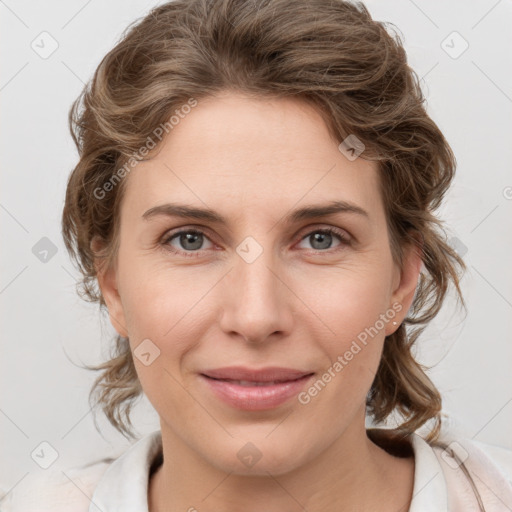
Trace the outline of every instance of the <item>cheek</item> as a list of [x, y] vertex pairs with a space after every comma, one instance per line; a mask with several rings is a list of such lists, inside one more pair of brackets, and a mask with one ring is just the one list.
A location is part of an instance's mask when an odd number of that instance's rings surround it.
[[139, 338], [153, 337], [157, 339], [163, 339], [174, 334], [179, 323], [188, 314], [193, 306], [204, 292], [201, 293], [203, 286], [195, 279], [188, 274], [166, 268], [157, 262], [150, 266], [137, 264], [129, 265], [125, 265], [123, 280], [123, 308], [125, 312], [128, 331], [132, 337]]
[[318, 334], [313, 336], [316, 340], [317, 347], [326, 357], [324, 367], [310, 387], [306, 389], [299, 400], [313, 417], [331, 419], [328, 427], [334, 431], [341, 431], [362, 406], [373, 381], [380, 361], [385, 335], [386, 322], [391, 322], [394, 316], [394, 311], [388, 314], [388, 300], [385, 283], [377, 280], [377, 275], [369, 272], [364, 275], [354, 275], [324, 287], [315, 294], [315, 311], [320, 312], [321, 321]]
[[[356, 338], [359, 333], [373, 326], [382, 314], [390, 308], [390, 288], [389, 284], [390, 274], [389, 270], [383, 266], [373, 265], [366, 265], [349, 268], [337, 269], [329, 269], [328, 273], [309, 276], [297, 284], [297, 295], [301, 296], [321, 322], [327, 328], [330, 335], [326, 338], [345, 342], [349, 339]], [[379, 322], [378, 327], [383, 329]]]
[[197, 337], [189, 334], [194, 331], [190, 323], [194, 311], [193, 306], [205, 292], [201, 293], [200, 287], [190, 287], [190, 278], [187, 279], [189, 287], [176, 275], [169, 275], [163, 270], [152, 267], [151, 271], [142, 271], [141, 267], [137, 272], [132, 272], [123, 291], [123, 307], [125, 311], [128, 334], [138, 377], [145, 394], [157, 411], [165, 411], [172, 416], [181, 414], [182, 408], [190, 399], [180, 383], [182, 379], [180, 365], [183, 358], [196, 344]]
[[[311, 308], [321, 320], [316, 340], [320, 349], [327, 357], [323, 373], [319, 375], [320, 382], [304, 396], [304, 402], [315, 402], [317, 407], [326, 412], [333, 406], [341, 406], [345, 412], [353, 411], [364, 402], [365, 396], [373, 381], [380, 361], [387, 323], [391, 322], [395, 315], [394, 310], [390, 311], [389, 296], [389, 276], [385, 267], [377, 265], [368, 266], [341, 270], [334, 276], [319, 281], [314, 293], [310, 290], [308, 297]], [[319, 401], [314, 397], [322, 395]], [[304, 287], [302, 293], [307, 293]]]

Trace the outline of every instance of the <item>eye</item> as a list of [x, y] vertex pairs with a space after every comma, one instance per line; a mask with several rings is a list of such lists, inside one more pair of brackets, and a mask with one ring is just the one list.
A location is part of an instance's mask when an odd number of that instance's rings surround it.
[[[166, 235], [161, 243], [167, 250], [177, 254], [187, 257], [197, 257], [201, 256], [203, 250], [211, 249], [214, 245], [202, 231], [195, 229], [186, 229]], [[344, 231], [334, 228], [324, 228], [311, 231], [301, 238], [300, 242], [309, 240], [314, 251], [321, 252], [325, 252], [332, 248], [333, 239], [339, 239], [338, 245], [334, 247], [334, 250], [339, 250], [350, 244], [350, 238]], [[205, 240], [211, 244], [210, 247], [203, 247]]]
[[300, 240], [302, 241], [308, 240], [312, 246], [313, 250], [323, 252], [329, 249], [332, 249], [333, 238], [337, 238], [340, 242], [334, 249], [341, 249], [350, 244], [349, 236], [342, 231], [335, 228], [326, 228], [322, 229], [316, 229], [310, 232]]
[[[177, 232], [166, 237], [162, 242], [163, 245], [169, 248], [172, 252], [181, 254], [188, 257], [199, 256], [204, 248], [202, 246], [205, 240], [209, 240], [204, 233], [198, 230], [189, 229]], [[171, 243], [175, 241], [175, 244]]]

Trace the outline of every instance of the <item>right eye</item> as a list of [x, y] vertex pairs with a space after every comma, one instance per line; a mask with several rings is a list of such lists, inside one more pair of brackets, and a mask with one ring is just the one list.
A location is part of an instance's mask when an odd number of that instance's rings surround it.
[[209, 240], [202, 231], [195, 229], [188, 229], [182, 230], [170, 234], [163, 239], [162, 245], [171, 250], [171, 252], [188, 257], [194, 257], [202, 254], [201, 251], [201, 247], [205, 239]]

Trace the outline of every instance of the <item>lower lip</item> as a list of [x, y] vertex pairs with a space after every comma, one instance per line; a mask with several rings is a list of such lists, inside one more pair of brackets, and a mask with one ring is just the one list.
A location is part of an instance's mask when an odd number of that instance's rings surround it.
[[231, 382], [213, 379], [200, 374], [201, 379], [206, 382], [215, 395], [228, 404], [239, 409], [254, 411], [264, 410], [274, 408], [284, 403], [297, 395], [311, 379], [314, 375], [312, 374], [293, 381], [286, 382], [263, 386], [244, 386]]

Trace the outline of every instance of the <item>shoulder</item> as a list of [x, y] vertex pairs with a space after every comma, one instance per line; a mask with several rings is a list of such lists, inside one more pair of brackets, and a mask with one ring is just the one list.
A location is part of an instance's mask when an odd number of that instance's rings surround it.
[[446, 463], [444, 467], [454, 468], [464, 465], [471, 468], [475, 471], [479, 471], [484, 473], [489, 472], [495, 475], [499, 474], [502, 479], [506, 480], [508, 484], [512, 486], [512, 449], [505, 447], [477, 441], [461, 435], [443, 439], [431, 446], [438, 459]]
[[469, 510], [480, 501], [489, 511], [512, 510], [512, 449], [476, 441], [458, 433], [446, 432], [444, 436], [431, 446], [432, 450], [437, 458], [445, 481], [449, 504], [451, 504], [450, 510]]
[[0, 512], [87, 512], [91, 503], [90, 499], [98, 482], [114, 459], [103, 459], [92, 463], [78, 467], [65, 469], [59, 468], [52, 468], [26, 474], [12, 489], [0, 489]]
[[486, 455], [485, 456], [491, 460], [507, 479], [512, 486], [512, 449], [485, 443], [477, 441], [473, 441], [474, 446]]
[[11, 489], [0, 493], [0, 512], [87, 512], [91, 510], [142, 510], [147, 509], [147, 483], [152, 464], [159, 462], [161, 451], [161, 438], [160, 431], [156, 431], [140, 439], [116, 458], [106, 458], [82, 466], [69, 469], [53, 466], [47, 470], [29, 473], [24, 477]]
[[404, 438], [402, 434], [397, 434], [394, 430], [379, 432], [379, 436], [372, 434], [373, 438], [388, 436], [390, 441], [406, 440], [412, 450], [415, 464], [413, 497], [409, 512], [476, 512], [484, 510], [491, 512], [512, 511], [512, 449], [476, 441], [468, 436], [460, 427], [445, 419], [437, 440], [428, 441], [429, 428], [424, 426]]

